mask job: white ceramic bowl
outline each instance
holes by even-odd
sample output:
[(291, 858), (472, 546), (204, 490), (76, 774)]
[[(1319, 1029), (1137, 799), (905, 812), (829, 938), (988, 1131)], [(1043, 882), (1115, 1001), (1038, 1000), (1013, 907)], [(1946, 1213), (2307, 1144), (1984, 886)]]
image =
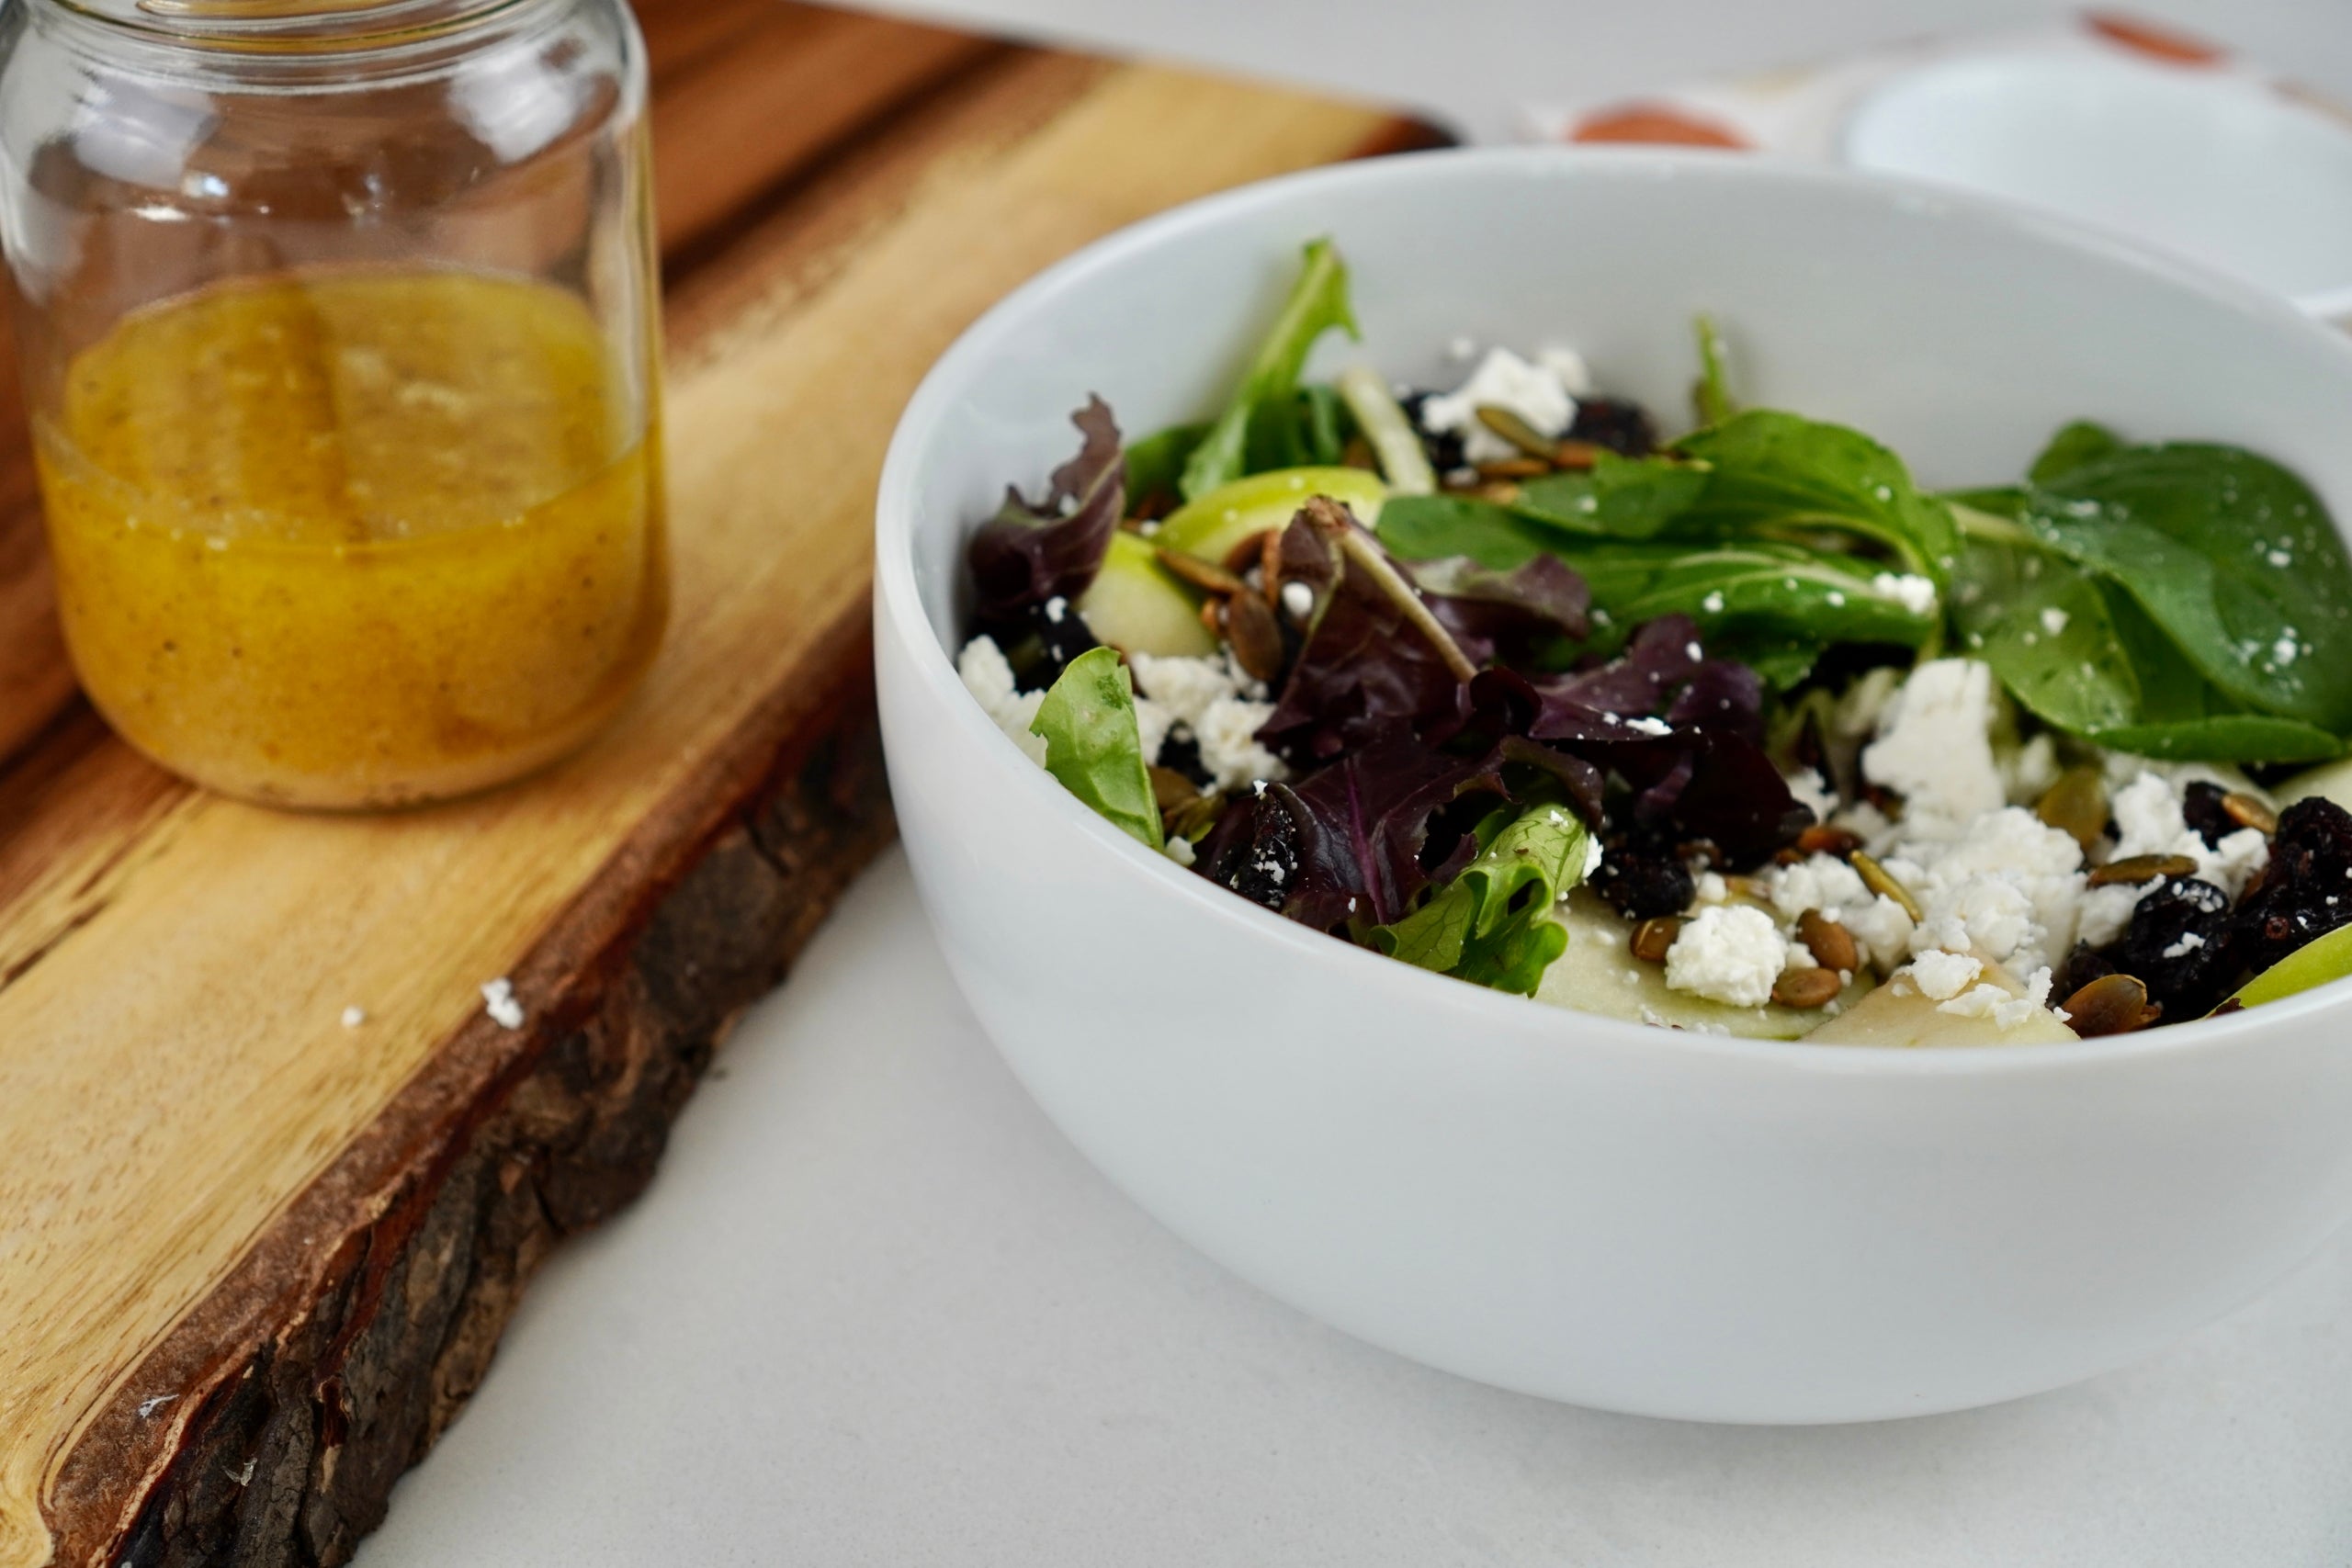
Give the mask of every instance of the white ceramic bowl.
[(1862, 175), (1699, 154), (1538, 149), (1425, 155), (1345, 166), (1248, 188), (1173, 212), (1099, 243), (1015, 292), (944, 355), (905, 412), (880, 485), (876, 642), (890, 774), (907, 848), (947, 958), (980, 1021), (1047, 1114), (1105, 1174), (1170, 1228), (1269, 1292), (1374, 1344), (1489, 1383), (1623, 1412), (1736, 1422), (1836, 1422), (1956, 1409), (2050, 1388), (2132, 1360), (2247, 1300), (2308, 1254), (2352, 1211), (2352, 1023), (2340, 986), (2226, 1020), (2067, 1046), (1924, 1053), (1749, 1042), (1669, 1032), (1553, 1010), (1414, 970), (1282, 920), (1146, 852), (1070, 798), (997, 731), (956, 682), (961, 541), (1012, 479), (1033, 486), (1073, 448), (1068, 412), (1099, 390), (1132, 434), (1211, 409), (1291, 278), (1303, 241), (1332, 234), (1352, 265), (1365, 342), (1322, 363), (1362, 355), (1397, 376), (1442, 378), (1449, 338), (1581, 346), (1601, 381), (1677, 416), (1693, 369), (1688, 319), (1706, 308), (1726, 326), (1747, 397), (1859, 424), (1889, 440), (1934, 485), (2014, 476), (2061, 422), (2094, 415), (2133, 434), (2243, 441), (2291, 464), (2352, 518), (2352, 346), (2266, 296), (2021, 211)]

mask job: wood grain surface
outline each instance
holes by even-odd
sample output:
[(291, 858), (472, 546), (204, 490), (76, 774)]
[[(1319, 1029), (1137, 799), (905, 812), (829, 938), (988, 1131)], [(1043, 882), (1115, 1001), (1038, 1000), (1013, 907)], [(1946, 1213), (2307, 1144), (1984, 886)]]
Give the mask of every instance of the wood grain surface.
[[(890, 826), (872, 722), (867, 624), (870, 500), (891, 423), (922, 370), (972, 317), (1039, 266), (1114, 227), (1216, 187), (1418, 139), (1383, 114), (1169, 72), (1043, 54), (767, 0), (645, 0), (672, 286), (671, 473), (677, 575), (674, 630), (640, 700), (585, 754), (526, 785), (448, 807), (360, 820), (277, 816), (195, 793), (129, 752), (73, 696), (48, 619), (17, 410), (0, 414), (0, 1563), (342, 1562), (477, 1382), (522, 1285), (554, 1242), (624, 1203), (650, 1174), (673, 1116), (734, 1014), (769, 986)], [(479, 986), (511, 976), (528, 1014), (518, 1031), (484, 1017)]]

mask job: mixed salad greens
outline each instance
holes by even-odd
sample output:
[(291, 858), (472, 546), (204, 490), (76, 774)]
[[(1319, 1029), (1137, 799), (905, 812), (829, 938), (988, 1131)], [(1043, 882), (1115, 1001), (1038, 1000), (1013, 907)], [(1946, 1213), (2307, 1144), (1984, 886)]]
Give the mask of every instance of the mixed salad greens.
[(2352, 970), (2351, 762), (2335, 763), (2352, 728), (2352, 562), (2316, 494), (2283, 467), (2232, 446), (2133, 442), (2089, 422), (2066, 426), (2016, 484), (1929, 494), (1892, 451), (1856, 430), (1736, 402), (1713, 324), (1700, 321), (1695, 429), (1662, 443), (1648, 410), (1597, 391), (1573, 351), (1488, 349), (1453, 390), (1396, 389), (1367, 367), (1304, 381), (1317, 342), (1355, 330), (1341, 257), (1319, 241), (1225, 407), (1129, 444), (1099, 398), (1074, 415), (1082, 446), (1034, 502), (1016, 490), (969, 541), (973, 635), (958, 662), (967, 687), (1019, 745), (1105, 820), (1246, 899), (1408, 964), (1565, 1006), (1685, 1028), (1884, 1044), (2018, 1043), (2120, 1032), (2273, 999)]

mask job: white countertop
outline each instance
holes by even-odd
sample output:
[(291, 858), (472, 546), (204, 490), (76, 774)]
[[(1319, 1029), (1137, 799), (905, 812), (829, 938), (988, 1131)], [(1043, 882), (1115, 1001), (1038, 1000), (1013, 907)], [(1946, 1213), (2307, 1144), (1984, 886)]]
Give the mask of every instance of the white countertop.
[(684, 1118), (652, 1190), (605, 1230), (561, 1252), (533, 1288), (475, 1404), (395, 1495), (390, 1523), (360, 1553), (361, 1568), (632, 1568), (790, 1562), (1182, 1568), (1270, 1564), (1566, 1563), (1587, 1568), (1736, 1563), (1747, 1568), (1975, 1568), (2006, 1563), (2284, 1568), (2352, 1562), (2352, 1237), (2258, 1304), (2140, 1369), (1985, 1412), (1845, 1428), (1727, 1429), (1600, 1415), (1469, 1384), (1355, 1343), (1256, 1293), (1162, 1231), (1091, 1170), (1024, 1097), (959, 1000), (895, 851), (856, 887), (786, 987), (750, 1015)]
[[(2352, 1563), (2352, 1235), (2261, 1303), (2142, 1368), (1996, 1410), (1869, 1427), (1718, 1429), (1593, 1414), (1482, 1388), (1365, 1348), (1259, 1295), (1165, 1234), (1085, 1166), (1023, 1095), (958, 998), (895, 852), (858, 886), (784, 989), (751, 1013), (684, 1117), (653, 1190), (605, 1230), (564, 1250), (534, 1286), (474, 1405), (400, 1491), (362, 1568), (588, 1568), (785, 1562), (1122, 1567), (1125, 1565), (1530, 1563), (1957, 1568), (2011, 1562), (2285, 1568)], [(1491, 136), (1516, 98), (1586, 99), (1714, 71), (1804, 59), (1924, 29), (2052, 16), (2050, 0), (905, 0), (892, 8), (1236, 66), (1421, 103)], [(2352, 17), (2341, 0), (2133, 0), (2132, 9), (2211, 32), (2352, 98)]]

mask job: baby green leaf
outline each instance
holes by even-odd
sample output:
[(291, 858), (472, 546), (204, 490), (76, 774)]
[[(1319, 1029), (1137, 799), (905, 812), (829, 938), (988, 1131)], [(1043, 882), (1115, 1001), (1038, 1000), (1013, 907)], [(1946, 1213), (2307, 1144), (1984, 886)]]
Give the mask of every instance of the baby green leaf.
[(1531, 519), (1577, 536), (1598, 536), (1637, 540), (1656, 537), (1696, 505), (1709, 485), (1704, 466), (1654, 457), (1635, 459), (1603, 451), (1589, 473), (1559, 473), (1526, 481), (1513, 509)]
[(1943, 584), (1957, 554), (1957, 534), (1950, 513), (1939, 500), (1919, 493), (1896, 455), (1860, 432), (1776, 411), (1758, 409), (1682, 438), (1676, 450), (1712, 465), (1710, 481), (1696, 504), (1677, 522), (1678, 532), (1713, 531), (1720, 536), (1835, 530), (1878, 542), (1895, 553), (1909, 570)]
[(1177, 491), (1185, 463), (1208, 432), (1210, 425), (1204, 422), (1170, 426), (1128, 446), (1125, 452), (1127, 494), (1135, 500)]
[(2029, 469), (2029, 479), (2035, 485), (2050, 485), (2079, 468), (2109, 456), (2123, 445), (2118, 436), (2108, 428), (2089, 421), (2077, 421), (2060, 429)]
[[(1358, 335), (1349, 299), (1347, 270), (1335, 247), (1327, 238), (1306, 245), (1303, 270), (1227, 405), (1184, 463), (1181, 491), (1191, 501), (1249, 472), (1254, 429), (1272, 433), (1257, 436), (1260, 443), (1283, 442), (1282, 431), (1286, 424), (1290, 440), (1299, 440), (1298, 379), (1310, 349), (1326, 332), (1336, 328)], [(1267, 463), (1271, 467), (1294, 466), (1307, 459), (1293, 457)]]
[(1399, 558), (1411, 561), (1466, 557), (1491, 570), (1510, 570), (1545, 552), (1550, 541), (1545, 530), (1495, 502), (1453, 495), (1395, 495), (1386, 500), (1374, 529), (1382, 543)]
[(1157, 852), (1164, 847), (1161, 819), (1141, 749), (1130, 674), (1114, 649), (1102, 646), (1073, 659), (1047, 693), (1030, 730), (1047, 743), (1046, 771), (1094, 812)]
[(1955, 594), (1954, 620), (1966, 651), (1985, 660), (2018, 702), (2053, 727), (2112, 749), (2165, 759), (2240, 761), (2294, 761), (2334, 756), (2341, 748), (2327, 733), (2298, 721), (2248, 712), (2202, 678), (2128, 595), (2062, 557), (2030, 544), (2013, 547), (1978, 540), (1968, 545)]
[(1694, 409), (1702, 425), (1719, 425), (1732, 418), (1737, 411), (1729, 392), (1724, 365), (1725, 356), (1722, 339), (1711, 316), (1702, 313), (1693, 319), (1702, 368), (1692, 390)]
[(1566, 931), (1553, 914), (1558, 897), (1584, 878), (1589, 835), (1580, 819), (1566, 806), (1549, 800), (1525, 808), (1515, 818), (1499, 811), (1480, 827), (1487, 847), (1453, 881), (1435, 892), (1425, 906), (1393, 925), (1370, 932), (1371, 944), (1406, 962), (1498, 989), (1532, 995), (1548, 965), (1566, 948)]
[(2241, 449), (2198, 443), (2116, 448), (2029, 494), (2019, 521), (2052, 547), (2121, 585), (2184, 657), (2238, 705), (2299, 721), (2335, 734), (2352, 728), (2352, 565), (2318, 497), (2286, 469)]

